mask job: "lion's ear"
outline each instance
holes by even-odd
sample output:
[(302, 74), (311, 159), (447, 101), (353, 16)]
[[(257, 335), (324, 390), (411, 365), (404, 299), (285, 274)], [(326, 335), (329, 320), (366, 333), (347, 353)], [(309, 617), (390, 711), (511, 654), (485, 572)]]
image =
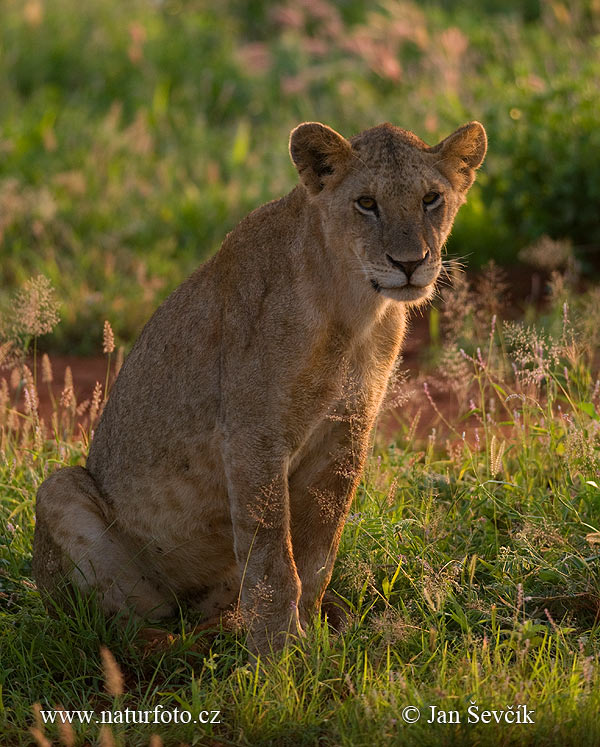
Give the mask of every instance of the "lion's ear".
[(430, 152), (435, 154), (435, 165), (449, 180), (454, 187), (462, 191), (468, 190), (474, 181), (474, 170), (480, 166), (485, 156), (487, 148), (487, 137), (483, 125), (476, 120), (461, 127), (434, 147), (430, 148)]
[(329, 127), (320, 123), (312, 122), (301, 124), (291, 131), (289, 146), (291, 159), (298, 171), (301, 181), (308, 190), (314, 194), (322, 190), (326, 184), (331, 182), (344, 171), (351, 153), (351, 145), (345, 138)]

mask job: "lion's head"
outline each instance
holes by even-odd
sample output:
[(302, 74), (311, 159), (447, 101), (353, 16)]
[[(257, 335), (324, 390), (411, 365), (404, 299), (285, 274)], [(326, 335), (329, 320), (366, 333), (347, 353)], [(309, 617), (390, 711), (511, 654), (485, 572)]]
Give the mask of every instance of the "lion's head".
[(416, 303), (430, 298), (442, 265), (441, 253), (456, 214), (474, 180), (474, 172), (482, 163), (487, 147), (486, 131), (478, 121), (464, 125), (434, 147), (429, 147), (414, 134), (389, 124), (383, 124), (367, 130), (348, 140), (321, 123), (304, 123), (293, 129), (290, 139), (290, 153), (312, 205), (320, 212), (327, 243), (335, 251), (353, 257), (365, 283), (369, 283), (375, 292), (398, 301)]

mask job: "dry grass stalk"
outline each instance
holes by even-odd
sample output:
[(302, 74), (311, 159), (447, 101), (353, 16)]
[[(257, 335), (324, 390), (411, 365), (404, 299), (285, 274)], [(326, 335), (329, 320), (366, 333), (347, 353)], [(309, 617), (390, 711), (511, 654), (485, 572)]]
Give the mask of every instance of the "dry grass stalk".
[(67, 410), (76, 406), (74, 393), (72, 372), (70, 366), (67, 366), (65, 370), (64, 381), (64, 387), (61, 395), (60, 404)]
[(10, 363), (11, 355), (13, 351), (13, 344), (10, 340), (1, 344), (0, 345), (0, 368)]
[(53, 381), (53, 375), (52, 366), (48, 355), (44, 353), (42, 357), (41, 367), (42, 371), (42, 382), (44, 383), (51, 384)]
[[(76, 741), (76, 735), (72, 726), (68, 721), (63, 722), (60, 717), (57, 720), (61, 744), (65, 747), (75, 747)], [(60, 712), (64, 712), (64, 708), (60, 705), (56, 710)]]
[(105, 725), (100, 727), (99, 736), (99, 741), (100, 747), (116, 747), (115, 741), (111, 731), (109, 727)]
[(78, 404), (76, 409), (76, 413), (78, 417), (82, 417), (87, 410), (90, 405), (90, 401), (91, 400), (87, 399), (82, 402)]
[(103, 335), (103, 353), (108, 354), (113, 354), (115, 347), (114, 334), (111, 326), (109, 321), (105, 320), (104, 324)]
[(522, 249), (519, 253), (519, 258), (539, 269), (548, 271), (566, 267), (572, 261), (574, 256), (572, 242), (568, 239), (554, 240), (547, 235), (543, 235), (532, 244)]
[(90, 417), (90, 425), (93, 425), (98, 415), (102, 399), (102, 385), (97, 381), (94, 388), (92, 396), (89, 419)]
[(114, 374), (115, 378), (117, 377), (123, 364), (124, 358), (124, 347), (120, 345), (117, 351), (117, 355), (114, 368)]
[(14, 367), (11, 371), (10, 378), (10, 384), (12, 389), (16, 389), (20, 386), (21, 382), (21, 375), (20, 371), (18, 367)]
[(124, 690), (123, 675), (111, 651), (103, 645), (100, 649), (106, 690), (109, 694), (115, 697), (123, 695)]
[(58, 312), (59, 303), (56, 297), (56, 293), (49, 279), (42, 275), (38, 276), (27, 281), (21, 289), (16, 292), (13, 303), (14, 323), (17, 334), (37, 337), (51, 332), (60, 320)]
[(6, 410), (9, 403), (10, 395), (9, 390), (8, 383), (4, 377), (0, 381), (0, 426), (4, 423), (6, 416)]
[(491, 439), (490, 448), (490, 473), (494, 476), (502, 472), (502, 459), (506, 445), (504, 440), (498, 445), (495, 434)]
[(30, 727), (30, 731), (38, 747), (52, 747), (51, 743), (44, 735), (44, 724), (41, 715), (41, 703), (35, 703), (32, 708), (34, 713), (35, 725)]

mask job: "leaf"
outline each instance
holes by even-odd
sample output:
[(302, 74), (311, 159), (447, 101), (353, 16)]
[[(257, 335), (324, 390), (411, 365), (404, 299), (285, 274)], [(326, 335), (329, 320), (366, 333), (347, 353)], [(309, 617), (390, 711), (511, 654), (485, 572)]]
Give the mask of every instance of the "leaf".
[(389, 598), (389, 594), (391, 589), (391, 584), (388, 578), (384, 578), (382, 582), (382, 590), (385, 597), (387, 599)]
[(433, 306), (430, 310), (429, 321), (429, 329), (431, 344), (436, 347), (439, 346), (440, 334), (440, 317), (439, 310)]
[(247, 120), (241, 120), (238, 125), (231, 153), (231, 163), (235, 166), (241, 165), (246, 159), (249, 151), (250, 143), (250, 127)]
[(579, 405), (580, 410), (581, 410), (595, 420), (600, 420), (600, 418), (597, 412), (593, 403), (588, 401), (584, 402), (580, 402)]
[(506, 392), (499, 384), (495, 383), (491, 384), (495, 390), (505, 399), (508, 396)]

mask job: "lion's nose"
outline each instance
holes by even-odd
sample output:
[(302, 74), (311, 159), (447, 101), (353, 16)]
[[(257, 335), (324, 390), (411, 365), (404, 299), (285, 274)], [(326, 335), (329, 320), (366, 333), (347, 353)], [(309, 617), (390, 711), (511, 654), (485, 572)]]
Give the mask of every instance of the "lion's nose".
[(428, 258), (430, 253), (428, 249), (420, 260), (412, 261), (400, 261), (396, 260), (387, 253), (386, 257), (392, 266), (401, 269), (409, 280), (410, 278), (416, 268), (426, 261)]

